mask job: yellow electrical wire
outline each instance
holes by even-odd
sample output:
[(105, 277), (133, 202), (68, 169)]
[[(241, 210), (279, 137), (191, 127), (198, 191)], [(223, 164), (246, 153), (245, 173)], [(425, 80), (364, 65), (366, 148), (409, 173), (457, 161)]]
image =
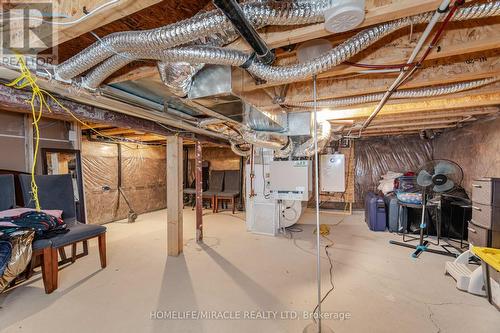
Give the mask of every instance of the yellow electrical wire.
[[(35, 205), (35, 210), (40, 211), (41, 209), (38, 194), (38, 189), (35, 178), (35, 174), (37, 162), (37, 157), (39, 148), (40, 134), (39, 126), (38, 125), (42, 115), (43, 105), (47, 106), (43, 92), (36, 83), (36, 79), (31, 74), (25, 62), (24, 57), (20, 55), (15, 55), (20, 65), (21, 74), (17, 79), (5, 85), (18, 89), (23, 89), (27, 87), (31, 87), (32, 94), (31, 99), (27, 101), (30, 104), (33, 118), (33, 125), (35, 129), (35, 142), (33, 159), (33, 163), (31, 167), (31, 187), (32, 195)], [(38, 98), (39, 103), (38, 112), (36, 109), (35, 103)]]
[[(33, 124), (35, 131), (35, 143), (33, 157), (33, 163), (31, 169), (31, 187), (32, 195), (37, 212), (41, 210), (38, 194), (38, 187), (36, 183), (35, 176), (36, 167), (39, 148), (40, 136), (39, 122), (42, 116), (43, 106), (52, 114), (51, 106), (48, 104), (45, 96), (47, 96), (57, 104), (62, 109), (66, 112), (76, 121), (87, 128), (91, 130), (100, 136), (108, 139), (113, 142), (122, 144), (131, 149), (138, 149), (127, 145), (119, 138), (106, 135), (79, 119), (55, 97), (47, 91), (40, 88), (36, 82), (36, 77), (33, 76), (25, 62), (24, 56), (17, 54), (15, 55), (19, 63), (21, 74), (20, 76), (11, 82), (4, 85), (17, 89), (24, 89), (30, 87), (32, 94), (31, 98), (27, 101), (31, 107), (31, 112), (33, 119)], [(37, 111), (36, 104), (37, 99), (39, 102), (38, 109)]]

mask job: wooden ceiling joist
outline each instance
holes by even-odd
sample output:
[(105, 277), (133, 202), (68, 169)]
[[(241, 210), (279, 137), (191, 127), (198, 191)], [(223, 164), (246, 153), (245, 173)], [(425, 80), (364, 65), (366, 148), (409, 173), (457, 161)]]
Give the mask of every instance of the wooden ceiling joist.
[(429, 129), (437, 129), (452, 128), (457, 126), (457, 124), (448, 124), (444, 125), (442, 124), (439, 124), (435, 125), (428, 125), (408, 126), (406, 127), (404, 126), (396, 128), (386, 129), (373, 129), (373, 130), (369, 128), (362, 132), (364, 134), (362, 135), (377, 134), (386, 134), (397, 133), (412, 132), (424, 130)]
[(165, 142), (166, 141), (166, 137), (157, 135), (147, 134), (143, 134), (145, 135), (125, 135), (124, 138), (132, 140), (135, 140), (145, 142), (161, 141)]
[[(107, 124), (90, 123), (85, 123), (90, 127), (96, 129), (109, 128), (114, 126)], [(82, 129), (85, 129), (86, 127), (87, 126), (82, 126)]]
[[(433, 64), (416, 72), (415, 74), (401, 89), (411, 89), (431, 86), (436, 85), (443, 85), (480, 79), (484, 78), (500, 76), (500, 53), (496, 51), (496, 55), (491, 54), (482, 56), (478, 58), (459, 57), (451, 62), (445, 59), (441, 61), (437, 61)], [(321, 80), (317, 83), (317, 94), (319, 100), (374, 93), (385, 91), (394, 81), (395, 77), (391, 75), (366, 75), (353, 78), (339, 79), (332, 78)], [(302, 83), (291, 84), (288, 89), (288, 100), (293, 100), (312, 101), (312, 84)]]
[[(52, 19), (58, 24), (54, 24), (52, 29), (47, 34), (37, 36), (51, 42), (47, 47), (48, 48), (55, 46), (119, 19), (123, 18), (138, 11), (161, 2), (161, 0), (143, 0), (139, 1), (133, 0), (122, 0), (112, 2), (99, 0), (80, 0), (76, 1), (52, 1), (52, 14), (58, 17)], [(12, 31), (11, 36), (11, 43), (22, 43), (25, 36)], [(67, 17), (61, 20), (61, 16)], [(86, 11), (90, 15), (85, 15)], [(104, 5), (109, 2), (109, 5)]]
[(133, 134), (137, 132), (137, 130), (124, 128), (113, 128), (115, 129), (104, 130), (98, 131), (101, 133), (105, 135), (111, 135), (109, 136), (118, 135), (129, 134)]
[[(444, 111), (422, 112), (414, 113), (397, 115), (379, 116), (374, 119), (371, 124), (374, 126), (382, 124), (400, 123), (407, 124), (411, 121), (426, 120), (434, 120), (438, 121), (442, 119), (458, 117), (466, 118), (467, 117), (479, 117), (494, 114), (500, 113), (500, 108), (496, 107), (489, 107), (489, 108), (446, 110)], [(365, 117), (355, 119), (355, 121), (363, 120)]]
[[(417, 1), (411, 0), (366, 0), (365, 9), (366, 13), (364, 22), (359, 27), (364, 27), (426, 12), (436, 10), (442, 1), (440, 0), (421, 0)], [(263, 32), (261, 34), (263, 38), (270, 47), (275, 48), (302, 42), (312, 39), (321, 38), (332, 34), (324, 29), (324, 24), (320, 23), (291, 30)], [(227, 47), (243, 50), (250, 50), (249, 46), (241, 40), (237, 40)]]
[(407, 125), (416, 126), (439, 125), (443, 125), (441, 124), (447, 125), (454, 124), (476, 120), (475, 118), (461, 117), (456, 117), (454, 118), (434, 119), (430, 120), (412, 121), (411, 123), (405, 122), (398, 122), (391, 124), (371, 124), (367, 129), (374, 130), (379, 129), (383, 130), (387, 129), (404, 127)]
[[(461, 109), (465, 108), (487, 106), (495, 106), (500, 104), (500, 92), (487, 94), (467, 96), (454, 98), (449, 98), (441, 97), (441, 99), (416, 101), (398, 104), (390, 104), (385, 106), (380, 113), (379, 116), (408, 114), (417, 114), (420, 112), (441, 112), (447, 110)], [(350, 119), (368, 117), (373, 111), (373, 106), (368, 107), (350, 108), (343, 109), (332, 110), (329, 119), (331, 120)]]
[[(493, 19), (484, 20), (494, 24), (483, 25), (479, 26), (471, 25), (471, 22), (463, 22), (465, 27), (448, 30), (436, 49), (430, 53), (424, 66), (425, 67), (434, 65), (432, 60), (436, 60), (454, 57), (460, 57), (469, 63), (484, 61), (484, 56), (471, 56), (480, 52), (485, 52), (489, 50), (497, 50), (495, 55), (498, 55), (498, 31), (500, 31), (500, 18), (491, 18)], [(391, 65), (404, 63), (414, 49), (417, 36), (410, 38), (408, 33), (393, 40), (387, 38), (355, 56), (349, 61), (371, 64)], [(254, 79), (249, 75), (242, 71), (236, 71), (235, 82), (245, 82), (242, 84), (244, 91), (249, 91), (282, 85), (279, 83), (274, 83), (256, 84)], [(341, 64), (328, 71), (318, 74), (319, 80), (331, 77), (356, 74), (363, 68)], [(288, 63), (296, 63), (295, 59), (289, 59)], [(449, 63), (453, 63), (453, 59), (448, 59)], [(469, 57), (463, 56), (470, 53)], [(310, 79), (301, 81), (309, 81)]]
[[(366, 0), (366, 17), (360, 28), (404, 17), (418, 14), (434, 10), (439, 6), (440, 1), (432, 0), (423, 0), (419, 1), (407, 0)], [(271, 48), (275, 48), (285, 46), (312, 39), (333, 35), (325, 30), (322, 23), (298, 28), (289, 28), (289, 30), (276, 32), (276, 27), (269, 27), (274, 32), (261, 32), (261, 36), (266, 40)], [(141, 66), (129, 72), (113, 78), (109, 81), (113, 83), (148, 77), (158, 77), (156, 67), (150, 66)], [(251, 51), (248, 45), (240, 39), (226, 46), (227, 48)], [(255, 86), (252, 79), (249, 76), (247, 85), (249, 90), (257, 89), (266, 86), (274, 86), (272, 84), (261, 86)], [(397, 63), (401, 62), (401, 52), (391, 63)], [(484, 50), (485, 46), (479, 43), (476, 47), (479, 50)], [(358, 70), (350, 71), (345, 68), (340, 68), (346, 73), (352, 73)], [(335, 74), (322, 74), (322, 77), (332, 76)], [(407, 42), (408, 38), (405, 35), (402, 39)], [(407, 50), (408, 56), (412, 50)], [(414, 44), (407, 47), (413, 48)]]

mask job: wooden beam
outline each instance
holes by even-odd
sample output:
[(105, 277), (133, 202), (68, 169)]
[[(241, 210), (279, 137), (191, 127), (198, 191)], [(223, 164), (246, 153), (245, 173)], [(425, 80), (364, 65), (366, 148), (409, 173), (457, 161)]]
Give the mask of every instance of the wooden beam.
[[(202, 169), (202, 145), (198, 140), (195, 144), (195, 191), (196, 213), (196, 241), (199, 242), (203, 241), (203, 205), (202, 194), (203, 190)], [(214, 205), (218, 204), (215, 200)]]
[[(440, 0), (421, 0), (417, 2), (413, 0), (388, 0), (384, 1), (376, 0), (367, 0), (365, 7), (366, 9), (365, 20), (359, 27), (366, 27), (375, 24), (425, 12), (434, 10), (440, 5)], [(260, 34), (271, 48), (275, 48), (326, 36), (331, 35), (324, 27), (323, 23), (282, 31), (275, 31), (275, 27), (269, 32), (261, 31)], [(125, 74), (113, 78), (109, 82), (114, 83), (148, 77), (157, 77), (158, 73), (156, 67), (148, 66), (142, 66)], [(245, 41), (240, 39), (228, 45), (227, 48), (251, 51), (251, 49)]]
[(409, 121), (424, 120), (432, 120), (434, 119), (438, 120), (446, 118), (455, 117), (463, 117), (475, 116), (479, 117), (485, 115), (499, 113), (500, 109), (495, 107), (491, 108), (487, 108), (468, 110), (470, 109), (458, 110), (454, 110), (448, 111), (446, 110), (441, 112), (437, 111), (431, 112), (421, 112), (413, 114), (392, 115), (386, 116), (380, 116), (376, 118), (371, 122), (373, 126), (381, 124), (387, 124), (399, 122), (408, 123)]
[(117, 83), (126, 81), (130, 81), (137, 80), (145, 78), (152, 78), (159, 79), (159, 75), (158, 70), (156, 66), (140, 66), (124, 74), (116, 76), (106, 81), (106, 83), (112, 84), (113, 83)]
[(146, 134), (144, 135), (128, 135), (122, 136), (127, 139), (140, 141), (145, 142), (161, 141), (165, 142), (166, 138), (165, 136), (153, 135)]
[(103, 124), (91, 123), (87, 122), (87, 125), (93, 128), (97, 129), (108, 128), (113, 127), (112, 125), (108, 124)]
[[(474, 107), (493, 106), (500, 104), (500, 92), (481, 95), (476, 95), (453, 98), (446, 98), (442, 96), (441, 99), (418, 101), (414, 101), (409, 103), (393, 104), (386, 105), (379, 114), (381, 116), (403, 114), (416, 114), (419, 112), (440, 112), (445, 110), (449, 110)], [(365, 107), (332, 110), (328, 118), (331, 120), (350, 119), (367, 117), (373, 112), (373, 106)]]
[[(92, 124), (96, 123), (108, 127), (128, 127), (137, 131), (164, 136), (177, 134), (150, 120), (112, 111), (98, 107), (80, 103), (60, 97), (58, 97), (59, 102), (74, 114), (80, 120), (86, 123)], [(27, 113), (31, 113), (31, 106), (25, 101), (31, 99), (31, 93), (27, 91), (11, 88), (4, 85), (0, 84), (0, 103), (2, 110), (9, 111)], [(48, 112), (44, 107), (43, 112), (43, 116), (49, 118), (55, 118), (70, 121), (74, 121), (70, 114), (58, 105), (52, 99), (47, 99), (47, 103), (51, 107), (52, 113)], [(179, 136), (199, 140), (203, 142), (212, 142), (218, 144), (227, 145), (225, 141), (203, 135), (188, 133), (179, 133)], [(35, 103), (38, 108), (38, 101)], [(81, 130), (85, 129), (84, 125)]]
[(411, 127), (415, 126), (440, 125), (445, 125), (456, 124), (460, 122), (468, 122), (476, 120), (475, 118), (469, 119), (466, 117), (457, 117), (453, 118), (436, 119), (406, 122), (402, 122), (400, 121), (389, 124), (380, 124), (370, 125), (367, 129), (373, 130), (380, 129), (384, 129), (399, 128), (407, 126), (411, 126)]
[(121, 128), (113, 128), (115, 129), (100, 130), (99, 132), (106, 135), (114, 135), (131, 134), (135, 134), (137, 131), (133, 129)]
[[(365, 27), (379, 23), (389, 21), (430, 11), (436, 10), (442, 1), (438, 0), (421, 0), (417, 1), (411, 0), (389, 0), (385, 1), (375, 0), (366, 0), (365, 9), (365, 19), (358, 28)], [(272, 29), (268, 32), (261, 32), (260, 34), (269, 46), (273, 48), (289, 45), (313, 39), (324, 37), (332, 34), (324, 29), (324, 24), (320, 23), (299, 28), (291, 29), (283, 31), (276, 31)], [(230, 48), (244, 50), (250, 50), (249, 46), (242, 40), (238, 40), (227, 46)]]
[[(495, 17), (482, 20), (482, 25), (478, 25), (477, 21), (470, 21), (460, 22), (460, 25), (454, 25), (453, 29), (447, 30), (437, 47), (428, 55), (425, 67), (433, 64), (432, 60), (435, 60), (458, 56), (463, 58), (465, 54), (473, 54), (490, 50), (497, 50), (499, 46), (498, 41), (497, 33), (500, 29), (500, 18)], [(371, 64), (384, 64), (388, 65), (397, 64), (405, 62), (415, 47), (415, 43), (421, 33), (414, 33), (410, 40), (408, 30), (402, 30), (391, 35), (376, 43), (364, 51), (349, 60), (355, 62)], [(276, 86), (281, 84), (274, 83), (256, 84), (254, 79), (244, 71), (239, 71), (235, 73), (234, 81), (243, 86), (244, 91), (248, 91)], [(318, 80), (331, 77), (346, 75), (357, 73), (363, 69), (353, 66), (341, 64), (328, 71), (318, 74)], [(286, 60), (286, 63), (296, 63), (295, 56), (292, 55), (292, 59)], [(467, 61), (478, 61), (478, 57), (473, 57)], [(300, 80), (303, 81), (309, 81), (310, 79)]]
[(177, 256), (182, 253), (183, 249), (183, 179), (182, 175), (183, 171), (183, 149), (182, 138), (178, 136), (169, 136), (167, 139), (167, 184), (168, 191), (167, 196), (167, 221), (168, 225), (167, 229), (168, 253), (169, 256)]
[[(418, 88), (435, 85), (443, 85), (466, 81), (498, 76), (500, 75), (500, 53), (497, 51), (481, 55), (474, 57), (463, 56), (453, 59), (444, 59), (439, 61), (435, 61), (427, 67), (416, 72), (413, 77), (402, 86), (400, 90)], [(343, 79), (335, 78), (330, 78), (318, 81), (317, 88), (318, 100), (374, 93), (385, 91), (393, 82), (396, 76), (390, 75), (367, 75), (359, 77)], [(288, 100), (308, 101), (312, 101), (312, 84), (301, 82), (292, 84), (288, 88)]]
[[(81, 0), (77, 1), (52, 1), (52, 13), (56, 16), (68, 16), (64, 19), (55, 18), (54, 20), (62, 24), (52, 25), (53, 28), (37, 36), (47, 42), (47, 48), (55, 46), (119, 19), (123, 18), (138, 11), (161, 2), (161, 0), (143, 0), (139, 1), (133, 0), (121, 0), (107, 6), (97, 11), (93, 11), (108, 1), (100, 0)], [(10, 30), (11, 39), (11, 43), (22, 43), (25, 37), (19, 30)], [(93, 12), (85, 18), (84, 8), (89, 12)], [(71, 22), (76, 22), (73, 24), (68, 24)]]
[[(385, 132), (375, 133), (367, 133), (369, 134), (363, 133), (362, 138), (371, 137), (391, 136), (406, 135), (417, 135), (422, 131), (418, 130), (413, 130), (415, 131), (406, 131), (386, 133)], [(435, 130), (438, 131), (440, 130)]]
[[(456, 124), (439, 124), (435, 125), (425, 125), (411, 126), (387, 129), (379, 130), (381, 129), (370, 130), (369, 128), (362, 132), (362, 134), (395, 133), (405, 132), (409, 131), (413, 132), (414, 131), (418, 131), (428, 129), (440, 129), (456, 127)], [(355, 130), (354, 133), (356, 133)]]

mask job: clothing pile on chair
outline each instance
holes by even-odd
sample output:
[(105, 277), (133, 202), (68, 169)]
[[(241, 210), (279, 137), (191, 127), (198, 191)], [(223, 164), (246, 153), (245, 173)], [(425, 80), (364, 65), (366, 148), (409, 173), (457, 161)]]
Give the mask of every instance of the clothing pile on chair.
[(4, 290), (15, 278), (25, 270), (31, 259), (32, 253), (32, 240), (49, 238), (59, 234), (69, 232), (61, 217), (63, 211), (37, 211), (33, 209), (25, 208), (19, 208), (0, 212), (0, 291)]

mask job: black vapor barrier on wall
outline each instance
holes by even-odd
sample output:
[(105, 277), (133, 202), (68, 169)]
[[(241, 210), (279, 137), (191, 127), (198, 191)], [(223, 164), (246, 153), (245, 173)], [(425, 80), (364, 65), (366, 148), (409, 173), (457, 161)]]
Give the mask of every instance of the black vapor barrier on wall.
[(355, 184), (356, 202), (362, 203), (367, 192), (371, 191), (376, 192), (381, 176), (385, 174), (389, 171), (400, 172), (415, 171), (426, 162), (432, 159), (432, 146), (431, 141), (422, 139), (418, 136), (395, 136), (391, 137), (385, 137), (361, 139), (356, 142), (355, 149), (356, 164), (355, 171)]

